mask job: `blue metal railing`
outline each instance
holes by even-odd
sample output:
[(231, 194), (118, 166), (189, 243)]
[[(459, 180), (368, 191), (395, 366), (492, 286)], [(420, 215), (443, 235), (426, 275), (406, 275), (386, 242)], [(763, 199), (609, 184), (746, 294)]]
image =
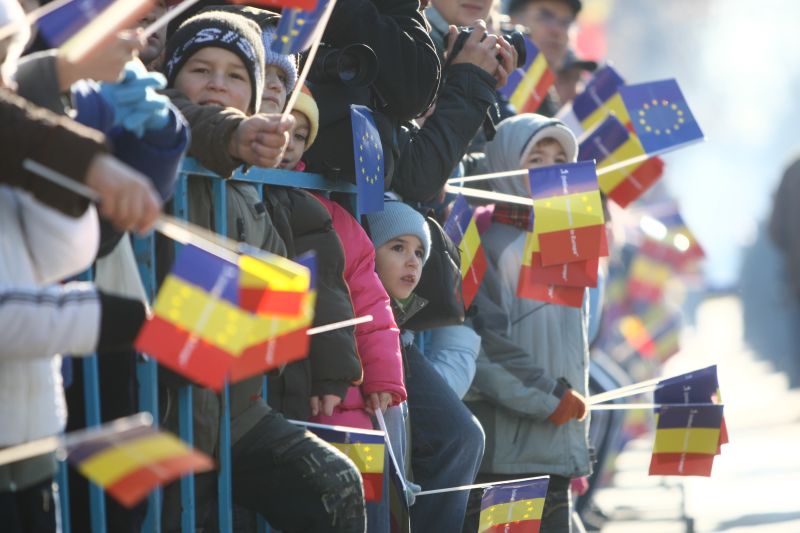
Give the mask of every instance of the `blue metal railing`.
[[(187, 179), (188, 175), (205, 177), (212, 181), (215, 232), (227, 236), (227, 220), (226, 181), (203, 167), (192, 159), (186, 159), (181, 169), (172, 203), (174, 217), (188, 219), (188, 200)], [(270, 169), (252, 168), (245, 173), (238, 171), (231, 179), (256, 184), (263, 194), (265, 184), (352, 194), (355, 199), (355, 186), (345, 183), (331, 182), (316, 174)], [(227, 384), (221, 396), (218, 489), (219, 533), (230, 533), (232, 529), (232, 506), (230, 434), (229, 390)], [(158, 400), (158, 374), (156, 361), (144, 357), (137, 365), (137, 377), (139, 385), (139, 409), (150, 412), (157, 423), (159, 419)], [(135, 254), (140, 274), (148, 297), (152, 302), (156, 293), (155, 238), (151, 235), (133, 240)], [(83, 359), (85, 391), (85, 403), (87, 427), (100, 424), (100, 395), (96, 356)], [(188, 475), (181, 479), (181, 532), (194, 533), (196, 528), (194, 476)], [(179, 436), (189, 444), (193, 444), (192, 409), (192, 386), (183, 386), (178, 391)], [(106, 533), (106, 524), (104, 494), (101, 487), (90, 485), (90, 509), (92, 533)], [(161, 529), (162, 491), (157, 489), (149, 497), (148, 511), (143, 527), (143, 533), (159, 533)], [(70, 515), (66, 465), (61, 463), (58, 477), (62, 525), (64, 533), (70, 533)], [(266, 522), (259, 517), (258, 531), (269, 531)], [(266, 379), (264, 393), (266, 398)]]

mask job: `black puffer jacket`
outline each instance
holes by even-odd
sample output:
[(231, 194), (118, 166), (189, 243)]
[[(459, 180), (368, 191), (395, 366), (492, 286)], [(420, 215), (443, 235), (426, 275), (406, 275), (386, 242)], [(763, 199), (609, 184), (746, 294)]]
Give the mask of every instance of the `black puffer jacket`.
[(430, 105), (437, 91), (440, 75), (440, 63), (417, 0), (339, 0), (324, 34), (322, 42), (338, 49), (353, 44), (365, 44), (372, 48), (378, 59), (377, 79), (370, 88), (347, 88), (337, 81), (327, 82), (310, 76), (311, 91), (320, 108), (319, 131), (317, 139), (305, 155), (309, 171), (323, 174), (332, 179), (354, 182), (353, 152), (349, 104), (365, 105), (374, 110), (374, 117), (383, 144), (386, 188), (390, 185), (398, 153), (396, 137), (400, 123), (421, 115)]
[[(286, 244), (289, 258), (311, 251), (316, 253), (317, 278), (316, 283), (317, 295), (314, 326), (350, 319), (354, 314), (349, 292), (343, 277), (344, 267), (344, 251), (338, 236), (333, 229), (330, 214), (318, 200), (303, 190), (280, 187), (270, 187), (264, 194), (273, 223)], [(343, 399), (349, 386), (360, 382), (362, 369), (356, 346), (353, 326), (311, 336), (309, 358), (289, 364), (279, 376), (270, 377), (268, 389), (270, 405), (290, 418), (309, 419), (309, 397), (333, 393)]]

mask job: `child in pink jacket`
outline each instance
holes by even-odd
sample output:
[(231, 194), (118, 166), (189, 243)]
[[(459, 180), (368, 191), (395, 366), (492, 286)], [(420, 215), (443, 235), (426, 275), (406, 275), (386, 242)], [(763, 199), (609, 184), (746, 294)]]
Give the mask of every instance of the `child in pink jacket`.
[[(406, 400), (406, 392), (403, 379), (403, 368), (398, 329), (394, 319), (389, 298), (375, 271), (375, 253), (373, 244), (360, 224), (343, 207), (315, 192), (315, 197), (322, 203), (331, 215), (334, 229), (340, 238), (345, 255), (344, 279), (349, 289), (355, 316), (372, 315), (373, 321), (356, 325), (355, 336), (363, 370), (363, 381), (361, 385), (350, 387), (343, 402), (336, 407), (332, 416), (322, 414), (312, 417), (312, 421), (322, 423), (369, 429), (374, 428), (370, 416), (378, 409), (385, 411), (388, 406), (398, 404)], [(303, 171), (302, 153), (314, 142), (318, 130), (319, 114), (318, 108), (310, 92), (304, 87), (292, 112), (296, 121), (280, 168), (290, 170)]]

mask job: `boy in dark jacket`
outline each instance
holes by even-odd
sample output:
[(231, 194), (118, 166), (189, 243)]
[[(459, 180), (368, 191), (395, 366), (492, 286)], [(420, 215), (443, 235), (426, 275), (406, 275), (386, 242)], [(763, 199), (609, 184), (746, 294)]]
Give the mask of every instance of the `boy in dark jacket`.
[[(249, 19), (233, 12), (208, 11), (186, 20), (166, 44), (165, 67), (169, 87), (175, 88), (167, 93), (185, 114), (192, 128), (193, 140), (189, 153), (209, 168), (227, 177), (242, 163), (276, 166), (282, 153), (287, 125), (274, 116), (252, 114), (260, 109), (265, 83), (265, 55), (260, 28)], [(237, 504), (259, 512), (282, 531), (364, 531), (363, 491), (359, 475), (353, 464), (333, 448), (293, 425), (269, 408), (262, 397), (260, 375), (231, 386), (231, 422), (233, 498)], [(272, 252), (293, 255), (309, 249), (297, 245), (306, 237), (324, 233), (325, 226), (312, 226), (313, 216), (297, 221), (283, 215), (272, 218), (255, 188), (247, 183), (228, 182), (228, 236)], [(217, 447), (220, 404), (215, 394), (196, 387), (194, 408), (196, 447), (213, 452)], [(194, 177), (189, 183), (189, 219), (206, 227), (213, 228), (213, 200), (209, 181)], [(359, 379), (360, 369), (354, 350), (323, 353), (332, 362), (351, 355), (343, 370), (342, 397), (349, 381)], [(165, 520), (170, 531), (178, 528), (178, 495), (176, 490), (165, 493)], [(320, 290), (316, 312), (317, 320), (330, 321), (330, 306), (339, 302)], [(327, 270), (338, 268), (335, 258), (321, 268), (318, 286), (331, 277)], [(308, 388), (303, 403), (308, 410)], [(326, 393), (324, 378), (319, 391)]]

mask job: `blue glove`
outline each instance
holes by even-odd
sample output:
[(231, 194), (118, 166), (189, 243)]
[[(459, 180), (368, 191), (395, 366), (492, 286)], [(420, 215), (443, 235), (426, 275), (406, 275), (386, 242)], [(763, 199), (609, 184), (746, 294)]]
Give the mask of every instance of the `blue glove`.
[(164, 88), (167, 82), (161, 74), (148, 72), (138, 59), (126, 64), (123, 79), (117, 83), (100, 83), (100, 89), (101, 93), (114, 109), (114, 126), (120, 126), (131, 132), (139, 138), (143, 136), (145, 131), (162, 128), (169, 123), (169, 98), (156, 93), (156, 89)]

